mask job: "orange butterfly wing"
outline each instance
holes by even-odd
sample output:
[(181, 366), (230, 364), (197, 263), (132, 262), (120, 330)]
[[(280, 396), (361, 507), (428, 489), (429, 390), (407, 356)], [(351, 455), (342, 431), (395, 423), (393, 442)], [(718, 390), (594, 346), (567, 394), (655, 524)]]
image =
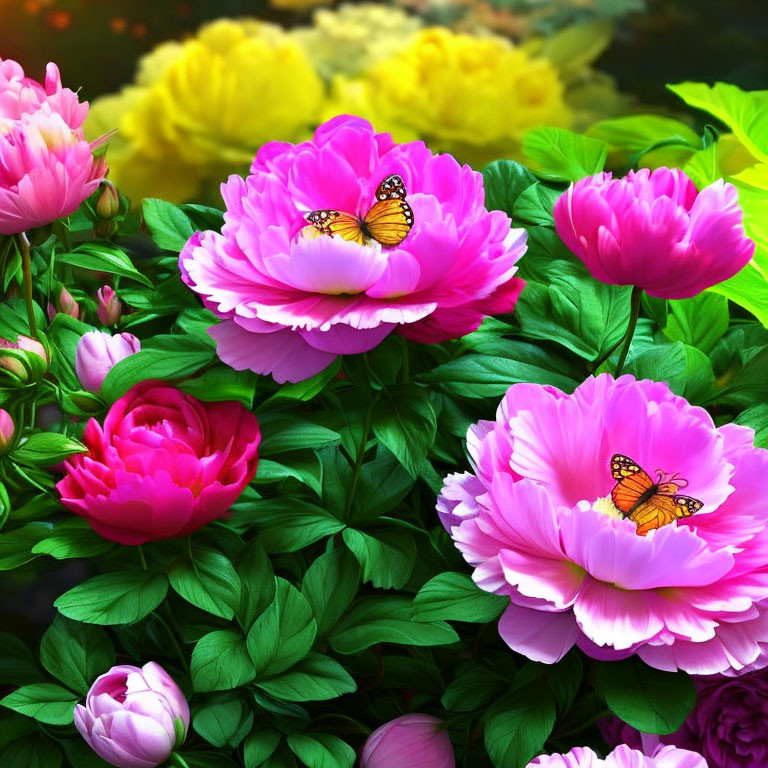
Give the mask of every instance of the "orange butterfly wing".
[(365, 234), (357, 217), (337, 210), (315, 210), (306, 214), (305, 220), (321, 232), (329, 236), (339, 235), (343, 240), (355, 241), (363, 245), (365, 241)]
[(615, 506), (626, 516), (640, 500), (644, 493), (650, 490), (654, 484), (652, 478), (630, 458), (620, 454), (615, 454), (611, 460), (611, 468), (612, 476), (617, 482), (611, 493), (612, 500)]
[(677, 519), (690, 516), (701, 509), (703, 505), (701, 501), (685, 496), (668, 496), (657, 494), (639, 506), (628, 517), (637, 524), (637, 534), (643, 536), (649, 531), (666, 525)]
[(389, 198), (384, 200), (380, 200), (373, 205), (364, 219), (364, 225), (371, 237), (383, 245), (388, 246), (395, 246), (402, 242), (408, 235), (413, 224), (413, 212), (410, 206), (403, 198)]

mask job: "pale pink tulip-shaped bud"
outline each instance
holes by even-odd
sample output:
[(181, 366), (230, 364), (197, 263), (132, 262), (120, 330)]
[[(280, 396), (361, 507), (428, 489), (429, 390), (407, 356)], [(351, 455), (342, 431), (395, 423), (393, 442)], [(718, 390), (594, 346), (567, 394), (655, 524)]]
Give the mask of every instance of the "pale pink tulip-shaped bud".
[(141, 668), (127, 665), (116, 666), (96, 680), (88, 693), (85, 705), (77, 705), (74, 714), (74, 723), (83, 738), (102, 759), (119, 768), (155, 768), (167, 760), (173, 751), (183, 743), (189, 726), (190, 713), (188, 704), (182, 692), (170, 676), (156, 662), (149, 662)]
[(719, 179), (699, 192), (689, 177), (680, 169), (631, 170), (625, 178), (613, 179), (609, 172), (580, 179), (558, 198), (553, 211), (558, 235), (572, 252), (582, 260), (594, 278), (608, 284), (637, 286), (652, 296), (664, 299), (690, 298), (738, 273), (752, 258), (755, 246), (745, 233), (736, 187)]
[(133, 335), (129, 333), (124, 333), (113, 336), (109, 332), (95, 331), (89, 331), (80, 338), (76, 351), (75, 362), (76, 373), (81, 383), (86, 390), (97, 393), (101, 388), (103, 382), (110, 370), (120, 361), (140, 351), (140, 341)]
[(6, 339), (0, 338), (0, 350), (14, 350), (23, 354), (19, 355), (0, 354), (0, 368), (4, 369), (15, 375), (22, 382), (40, 378), (48, 368), (49, 359), (44, 346), (37, 340), (20, 334), (16, 342), (12, 342)]
[(102, 325), (109, 326), (114, 325), (119, 319), (122, 313), (122, 304), (113, 288), (107, 285), (105, 285), (96, 292), (98, 306), (97, 311), (98, 317)]
[(455, 758), (449, 735), (443, 721), (430, 715), (415, 713), (397, 718), (385, 724), (372, 733), (364, 745), (360, 760), (360, 768), (455, 768)]
[(80, 313), (80, 309), (78, 304), (66, 288), (62, 286), (57, 299), (55, 305), (49, 302), (48, 307), (48, 315), (51, 322), (57, 313), (66, 314), (78, 320)]
[(0, 409), (0, 455), (7, 453), (13, 442), (15, 431), (15, 426), (11, 416), (5, 409)]

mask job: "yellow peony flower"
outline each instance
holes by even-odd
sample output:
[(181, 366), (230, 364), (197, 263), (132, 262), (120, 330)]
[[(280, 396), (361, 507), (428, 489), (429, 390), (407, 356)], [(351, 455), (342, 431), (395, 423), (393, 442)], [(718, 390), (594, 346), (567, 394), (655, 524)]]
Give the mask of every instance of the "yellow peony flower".
[(502, 38), (473, 36), (455, 33), (445, 28), (428, 28), (416, 34), (409, 45), (390, 58), (373, 64), (361, 78), (336, 77), (333, 86), (334, 97), (328, 112), (353, 112), (369, 118), (377, 129), (390, 131), (400, 140), (411, 134), (420, 136), (435, 150), (451, 152), (461, 160), (477, 166), (503, 156), (518, 156), (523, 135), (532, 128), (542, 125), (570, 127), (573, 114), (564, 101), (564, 87), (553, 65), (546, 58), (534, 57)]
[(119, 133), (109, 149), (110, 176), (129, 197), (160, 196), (177, 202), (211, 194), (228, 174), (246, 169), (260, 146), (271, 139), (295, 141), (307, 138), (319, 120), (325, 87), (301, 47), (278, 27), (251, 20), (222, 20), (204, 26), (195, 37), (181, 43), (164, 43), (140, 62), (137, 85), (128, 87), (119, 94), (102, 97), (93, 104), (87, 128), (93, 136), (106, 127), (119, 127)]
[(399, 8), (375, 3), (343, 4), (335, 9), (321, 9), (314, 12), (312, 26), (297, 28), (290, 34), (301, 45), (320, 74), (329, 79), (336, 74), (358, 75), (376, 62), (391, 56), (404, 47), (422, 26), (421, 20)]

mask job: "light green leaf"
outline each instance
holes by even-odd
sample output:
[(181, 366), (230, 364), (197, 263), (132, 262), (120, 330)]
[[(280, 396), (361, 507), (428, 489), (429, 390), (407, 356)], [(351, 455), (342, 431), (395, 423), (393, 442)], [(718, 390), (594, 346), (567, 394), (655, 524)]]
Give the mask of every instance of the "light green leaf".
[(77, 698), (72, 692), (58, 685), (50, 683), (38, 683), (24, 686), (0, 700), (1, 705), (46, 724), (53, 725), (71, 725), (73, 721), (73, 713)]
[(63, 434), (51, 432), (50, 433), (39, 432), (30, 435), (14, 449), (11, 455), (12, 460), (24, 465), (33, 466), (49, 467), (62, 461), (72, 454), (83, 453), (87, 452), (87, 448), (80, 442)]
[(288, 745), (295, 755), (309, 768), (352, 768), (356, 757), (355, 750), (338, 737), (330, 734), (293, 734), (288, 736)]
[(80, 245), (70, 252), (56, 255), (56, 262), (99, 272), (105, 272), (133, 280), (151, 288), (153, 283), (144, 275), (135, 268), (128, 255), (118, 247), (105, 243), (93, 242)]
[(236, 688), (250, 683), (255, 676), (255, 669), (247, 651), (245, 637), (237, 631), (226, 629), (212, 632), (202, 637), (195, 646), (191, 661), (191, 672), (194, 689), (198, 692), (206, 692)]
[(342, 536), (345, 543), (356, 557), (361, 567), (363, 582), (371, 582), (374, 587), (389, 589), (400, 589), (407, 583), (414, 569), (416, 561), (416, 544), (410, 531), (387, 529), (365, 532), (348, 528), (343, 531)]
[(195, 731), (204, 739), (217, 748), (227, 746), (234, 748), (242, 741), (250, 730), (253, 723), (253, 714), (250, 708), (236, 692), (228, 692), (209, 699), (203, 705), (196, 708), (193, 714), (192, 722)]
[(112, 548), (114, 544), (95, 533), (86, 520), (79, 519), (62, 521), (44, 538), (32, 547), (32, 554), (46, 554), (57, 559), (81, 558), (92, 557), (102, 554)]
[(145, 198), (142, 207), (143, 217), (155, 243), (160, 249), (176, 252), (180, 252), (188, 240), (196, 231), (190, 219), (178, 206), (163, 200), (152, 198)]
[(196, 546), (192, 549), (191, 556), (186, 555), (176, 559), (169, 567), (168, 576), (171, 585), (176, 592), (187, 601), (207, 612), (225, 619), (231, 619), (240, 603), (240, 580), (234, 566), (224, 554), (214, 550)]
[(413, 603), (414, 618), (419, 621), (450, 620), (469, 622), (487, 623), (498, 619), (509, 603), (508, 597), (485, 592), (477, 586), (469, 575), (456, 572), (447, 572), (438, 575), (426, 583), (414, 598)]
[(525, 156), (532, 161), (533, 170), (542, 178), (555, 181), (573, 181), (602, 171), (607, 157), (607, 146), (605, 142), (583, 136), (562, 128), (542, 127), (529, 131), (523, 138), (522, 149)]

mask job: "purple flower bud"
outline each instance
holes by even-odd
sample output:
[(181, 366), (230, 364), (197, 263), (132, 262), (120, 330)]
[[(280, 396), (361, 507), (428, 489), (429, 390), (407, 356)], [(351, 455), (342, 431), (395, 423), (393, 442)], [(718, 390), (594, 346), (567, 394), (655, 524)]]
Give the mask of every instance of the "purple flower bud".
[(85, 706), (77, 705), (74, 714), (75, 726), (88, 744), (102, 759), (119, 768), (154, 768), (167, 760), (173, 751), (183, 743), (189, 726), (190, 714), (188, 703), (173, 679), (156, 662), (149, 662), (141, 668), (127, 665), (116, 666), (96, 680), (88, 693)]
[(91, 331), (86, 333), (81, 337), (76, 350), (75, 368), (78, 378), (85, 389), (92, 392), (98, 392), (101, 388), (103, 382), (109, 371), (121, 360), (140, 351), (140, 341), (130, 333), (124, 333), (113, 336), (109, 332)]
[(6, 410), (0, 408), (0, 455), (1, 455), (7, 452), (12, 444), (15, 432), (15, 426), (12, 418)]
[(385, 724), (372, 733), (364, 745), (360, 760), (360, 768), (455, 768), (455, 759), (449, 735), (442, 721), (430, 715), (415, 713), (397, 718)]
[(122, 303), (112, 287), (105, 285), (96, 292), (98, 307), (97, 312), (99, 320), (103, 325), (108, 326), (114, 325), (119, 319), (122, 313)]

